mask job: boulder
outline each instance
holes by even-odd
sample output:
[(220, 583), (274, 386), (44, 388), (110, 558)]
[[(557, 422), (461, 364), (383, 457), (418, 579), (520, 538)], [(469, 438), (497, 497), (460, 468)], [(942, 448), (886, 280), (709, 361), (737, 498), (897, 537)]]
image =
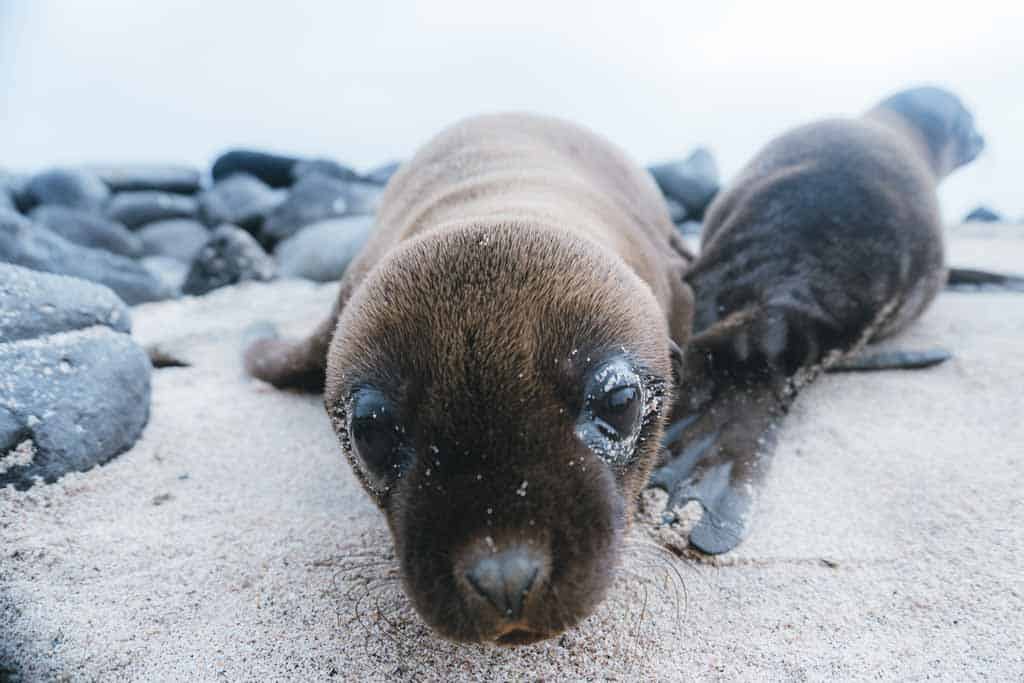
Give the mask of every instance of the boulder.
[(360, 180), (359, 174), (349, 167), (329, 159), (310, 159), (297, 161), (291, 171), (293, 182), (298, 180), (305, 176), (313, 174), (320, 174), (346, 181)]
[(201, 189), (201, 175), (198, 170), (187, 166), (155, 164), (117, 164), (90, 166), (86, 168), (94, 173), (114, 192), (139, 191), (149, 190), (182, 194), (194, 194)]
[(178, 218), (195, 218), (198, 213), (198, 203), (195, 198), (172, 193), (156, 191), (133, 191), (116, 193), (110, 200), (106, 208), (107, 216), (126, 225), (130, 228), (134, 228), (157, 221)]
[(681, 204), (692, 219), (702, 220), (705, 210), (720, 189), (719, 175), (717, 165), (709, 150), (705, 148), (697, 148), (684, 160), (664, 163), (650, 167), (649, 171), (666, 197), (673, 199)]
[(236, 225), (254, 234), (258, 234), (267, 215), (285, 200), (287, 193), (283, 190), (275, 190), (251, 174), (239, 172), (231, 175), (219, 181), (211, 188), (199, 195), (200, 218), (208, 225), (218, 225), (225, 223)]
[(210, 237), (210, 230), (197, 221), (186, 219), (173, 219), (153, 222), (138, 230), (137, 234), (141, 240), (144, 256), (163, 256), (176, 259), (187, 265), (191, 263), (198, 252)]
[(0, 262), (10, 263), (45, 272), (68, 275), (110, 286), (128, 305), (167, 298), (169, 294), (162, 284), (140, 265), (131, 259), (102, 250), (77, 245), (15, 213), (0, 210)]
[(387, 184), (391, 178), (401, 165), (401, 162), (393, 161), (375, 168), (362, 175), (362, 179), (367, 182), (377, 184), (382, 186)]
[(28, 340), (0, 343), (0, 486), (13, 485), (20, 489), (29, 488), (38, 477), (50, 484), (69, 471), (84, 471), (103, 463), (131, 447), (141, 434), (149, 416), (151, 363), (148, 356), (128, 335), (103, 326), (92, 327)]
[(278, 261), (279, 274), (284, 277), (303, 278), (323, 282), (340, 279), (349, 263), (365, 244), (375, 225), (375, 219), (371, 216), (353, 216), (324, 221), (306, 227), (290, 238), (278, 244), (274, 254)]
[(0, 343), (7, 343), (100, 325), (125, 333), (130, 332), (130, 310), (110, 288), (76, 278), (37, 271), (0, 262)]
[(348, 184), (338, 179), (319, 174), (311, 174), (300, 178), (292, 188), (286, 200), (277, 207), (267, 216), (260, 234), (261, 242), (266, 245), (272, 245), (293, 235), (302, 228), (319, 221), (344, 215), (348, 210)]
[(182, 289), (183, 293), (193, 295), (201, 295), (220, 287), (248, 280), (264, 281), (273, 279), (276, 275), (276, 265), (274, 261), (251, 235), (240, 228), (230, 225), (222, 225), (213, 232), (209, 240), (201, 249), (192, 263)]
[(27, 206), (21, 206), (23, 210), (39, 204), (48, 204), (89, 211), (100, 211), (110, 197), (110, 191), (105, 183), (95, 174), (83, 169), (51, 169), (32, 176), (28, 181), (25, 191)]
[(219, 181), (236, 173), (246, 173), (258, 178), (270, 186), (276, 188), (290, 186), (293, 180), (292, 169), (298, 159), (291, 157), (245, 149), (229, 150), (217, 158), (212, 166), (211, 173), (214, 182)]
[(73, 243), (83, 246), (100, 249), (132, 258), (138, 257), (142, 251), (142, 241), (122, 224), (94, 213), (60, 206), (42, 205), (32, 210), (30, 216), (32, 220)]
[(964, 218), (962, 222), (1003, 222), (1003, 217), (993, 210), (985, 206), (978, 206), (967, 214)]

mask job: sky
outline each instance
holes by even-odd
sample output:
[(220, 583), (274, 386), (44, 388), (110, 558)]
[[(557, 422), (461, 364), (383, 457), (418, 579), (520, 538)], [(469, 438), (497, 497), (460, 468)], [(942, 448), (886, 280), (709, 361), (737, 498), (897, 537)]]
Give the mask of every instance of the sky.
[(1015, 219), (1024, 215), (1024, 2), (810, 2), (591, 2), (522, 0), (500, 3), (437, 0), (414, 2), (318, 2), (78, 0), (0, 0), (0, 167), (23, 170), (83, 162), (154, 161), (207, 165), (221, 149), (242, 145), (290, 153), (331, 157), (363, 169), (408, 155), (442, 127), (473, 113), (508, 110), (535, 111), (574, 120), (613, 140), (643, 164), (683, 157), (697, 144), (712, 148), (726, 181), (765, 143), (788, 128), (822, 117), (858, 115), (888, 93), (918, 84), (938, 84), (957, 92), (972, 110), (990, 146), (982, 158), (945, 181), (939, 191), (946, 217), (954, 221), (975, 205), (986, 204)]

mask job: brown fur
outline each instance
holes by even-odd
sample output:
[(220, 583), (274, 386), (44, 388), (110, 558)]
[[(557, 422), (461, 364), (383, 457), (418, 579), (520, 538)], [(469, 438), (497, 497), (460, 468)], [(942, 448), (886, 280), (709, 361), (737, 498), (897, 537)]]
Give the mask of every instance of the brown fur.
[[(695, 499), (705, 504), (705, 518), (691, 534), (691, 543), (708, 552), (723, 552), (738, 544), (749, 525), (754, 489), (764, 472), (774, 430), (796, 392), (822, 369), (871, 340), (899, 331), (922, 313), (945, 282), (941, 224), (935, 188), (941, 177), (976, 157), (982, 145), (970, 115), (955, 96), (931, 87), (897, 93), (860, 118), (822, 121), (797, 128), (769, 143), (714, 202), (707, 212), (701, 254), (685, 277), (695, 294), (694, 336), (687, 350), (685, 393), (677, 408), (676, 420), (690, 420), (688, 428), (673, 431), (672, 450), (679, 455), (655, 475), (655, 482), (671, 491), (671, 506)], [(691, 449), (694, 443), (705, 444), (700, 454)]]
[[(544, 584), (531, 591), (511, 643), (557, 634), (589, 613), (603, 596), (637, 497), (655, 461), (672, 385), (672, 343), (687, 342), (693, 300), (681, 276), (688, 262), (654, 182), (618, 150), (586, 130), (552, 119), (522, 115), (476, 117), (449, 128), (422, 149), (389, 183), (379, 212), (377, 233), (344, 276), (336, 309), (309, 339), (301, 342), (261, 340), (246, 353), (249, 372), (280, 386), (325, 387), (325, 405), (352, 467), (387, 516), (401, 564), (403, 583), (419, 613), (444, 636), (460, 640), (494, 640), (511, 628), (476, 600), (458, 571), (461, 558), (488, 545), (528, 544), (545, 552)], [(596, 456), (574, 433), (589, 371), (610, 356), (625, 356), (634, 364), (653, 402), (630, 461), (612, 465)], [(395, 402), (413, 458), (395, 482), (379, 488), (366, 476), (351, 446), (351, 396), (369, 385)]]

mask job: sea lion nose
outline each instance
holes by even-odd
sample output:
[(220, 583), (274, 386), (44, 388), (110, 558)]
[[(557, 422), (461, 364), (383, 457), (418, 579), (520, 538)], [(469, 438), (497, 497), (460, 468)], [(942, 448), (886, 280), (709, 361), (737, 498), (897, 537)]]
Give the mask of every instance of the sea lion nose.
[(517, 619), (521, 616), (523, 605), (531, 589), (538, 585), (543, 563), (536, 553), (523, 546), (514, 546), (484, 556), (471, 565), (464, 575), (473, 588), (484, 598), (506, 619)]

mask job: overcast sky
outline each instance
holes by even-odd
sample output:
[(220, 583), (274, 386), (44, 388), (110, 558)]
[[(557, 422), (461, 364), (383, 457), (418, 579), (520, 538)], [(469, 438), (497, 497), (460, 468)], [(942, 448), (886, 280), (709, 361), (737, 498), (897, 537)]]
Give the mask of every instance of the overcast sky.
[(0, 0), (0, 166), (27, 169), (80, 161), (153, 160), (206, 164), (221, 148), (240, 145), (328, 156), (362, 167), (406, 156), (442, 126), (471, 113), (515, 109), (555, 114), (584, 124), (622, 145), (643, 163), (679, 157), (700, 143), (712, 147), (727, 179), (771, 137), (790, 127), (823, 116), (857, 114), (891, 91), (922, 83), (942, 84), (960, 94), (973, 110), (990, 147), (982, 158), (947, 181), (940, 194), (950, 220), (984, 202), (1016, 218), (1024, 215), (1024, 2), (786, 2), (782, 0), (714, 3), (533, 1), (501, 2), (262, 2), (114, 0)]

